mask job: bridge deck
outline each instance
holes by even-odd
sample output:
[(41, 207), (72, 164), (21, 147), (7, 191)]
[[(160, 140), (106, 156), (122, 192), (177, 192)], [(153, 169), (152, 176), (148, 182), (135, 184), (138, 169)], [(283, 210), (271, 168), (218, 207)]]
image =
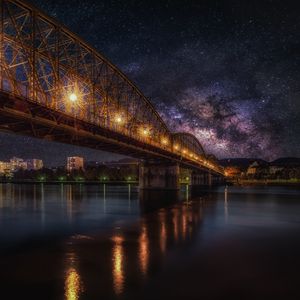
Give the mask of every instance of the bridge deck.
[(36, 103), (20, 98), (12, 96), (8, 93), (0, 92), (0, 130), (33, 137), (85, 147), (100, 150), (112, 152), (146, 160), (154, 160), (166, 163), (179, 163), (181, 166), (195, 169), (208, 170), (209, 169), (192, 162), (179, 155), (147, 143), (138, 140), (134, 140), (118, 132), (103, 128), (60, 112), (45, 107)]

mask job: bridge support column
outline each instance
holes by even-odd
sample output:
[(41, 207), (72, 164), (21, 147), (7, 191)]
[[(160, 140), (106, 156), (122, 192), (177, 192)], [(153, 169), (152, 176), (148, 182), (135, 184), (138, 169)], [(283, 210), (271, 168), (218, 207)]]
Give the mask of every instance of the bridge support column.
[(140, 189), (175, 190), (179, 190), (180, 187), (179, 182), (179, 168), (178, 164), (156, 163), (151, 163), (145, 162), (147, 163), (140, 164), (139, 173), (139, 187)]
[(208, 186), (211, 187), (213, 182), (213, 177), (211, 173), (209, 171), (207, 175), (208, 177)]
[(213, 177), (211, 173), (209, 172), (193, 172), (192, 175), (191, 185), (194, 186), (212, 186), (213, 182)]
[(199, 172), (194, 173), (193, 171), (192, 176), (191, 185), (193, 186), (197, 185), (195, 186), (201, 186), (205, 184), (204, 179), (204, 174)]

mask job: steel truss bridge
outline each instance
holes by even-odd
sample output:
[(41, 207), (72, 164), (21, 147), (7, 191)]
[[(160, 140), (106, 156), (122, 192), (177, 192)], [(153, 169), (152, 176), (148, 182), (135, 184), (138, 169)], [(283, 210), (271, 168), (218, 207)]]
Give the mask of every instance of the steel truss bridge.
[(223, 175), (223, 169), (215, 162), (209, 159), (197, 138), (189, 133), (172, 133), (150, 102), (135, 85), (116, 67), (94, 49), (59, 23), (32, 6), (21, 1), (13, 0), (0, 0), (0, 130), (8, 131), (40, 138), (114, 152), (148, 160), (159, 160), (169, 162), (177, 162), (184, 167), (208, 170), (216, 174)]

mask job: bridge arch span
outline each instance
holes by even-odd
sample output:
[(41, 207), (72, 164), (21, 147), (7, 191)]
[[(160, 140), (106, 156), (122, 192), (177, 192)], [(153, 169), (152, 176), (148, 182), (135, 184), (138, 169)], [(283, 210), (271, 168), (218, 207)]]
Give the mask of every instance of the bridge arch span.
[[(173, 147), (177, 150), (182, 152), (183, 153), (190, 151), (191, 152), (187, 154), (189, 155), (193, 155), (198, 158), (203, 160), (206, 156), (204, 149), (199, 140), (192, 134), (184, 132), (176, 132), (178, 133), (173, 133)], [(193, 158), (193, 156), (190, 157)]]
[(159, 141), (161, 136), (170, 136), (170, 132), (165, 123), (150, 102), (132, 82), (121, 71), (102, 55), (76, 35), (63, 26), (34, 7), (22, 1), (14, 0), (0, 0), (3, 19), (1, 23), (2, 41), (3, 49), (1, 58), (2, 74), (2, 85), (1, 89), (10, 93), (21, 96), (45, 106), (69, 114), (73, 114), (78, 118), (98, 125), (120, 131), (133, 137), (147, 137), (151, 135), (153, 141)]
[(145, 159), (157, 158), (200, 168), (204, 166), (219, 172), (218, 165), (203, 164), (207, 159), (202, 146), (195, 136), (187, 133), (172, 133), (151, 103), (133, 83), (122, 72), (100, 53), (62, 25), (33, 6), (19, 0), (0, 0), (0, 129), (33, 136), (119, 153)]

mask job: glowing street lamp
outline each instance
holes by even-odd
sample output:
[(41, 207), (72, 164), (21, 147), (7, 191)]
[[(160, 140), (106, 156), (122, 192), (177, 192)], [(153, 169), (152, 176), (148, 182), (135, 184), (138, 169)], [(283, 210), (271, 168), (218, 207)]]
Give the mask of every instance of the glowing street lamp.
[(180, 149), (179, 148), (179, 147), (176, 143), (174, 146), (175, 151), (176, 150)]

